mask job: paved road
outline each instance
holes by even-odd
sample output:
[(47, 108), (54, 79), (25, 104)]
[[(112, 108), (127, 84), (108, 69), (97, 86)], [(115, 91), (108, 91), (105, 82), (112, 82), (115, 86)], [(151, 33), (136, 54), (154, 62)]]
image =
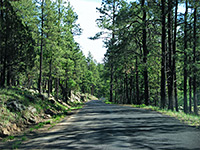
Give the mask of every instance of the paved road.
[(149, 110), (145, 110), (136, 108), (132, 108), (127, 106), (107, 105), (100, 101), (89, 101), (85, 107), (76, 114), (72, 115), (70, 118), (63, 121), (57, 125), (50, 131), (36, 135), (31, 139), (23, 143), (19, 149), (44, 149), (83, 150), (152, 150), (200, 150), (200, 130), (188, 126), (181, 123), (177, 120), (172, 118)]

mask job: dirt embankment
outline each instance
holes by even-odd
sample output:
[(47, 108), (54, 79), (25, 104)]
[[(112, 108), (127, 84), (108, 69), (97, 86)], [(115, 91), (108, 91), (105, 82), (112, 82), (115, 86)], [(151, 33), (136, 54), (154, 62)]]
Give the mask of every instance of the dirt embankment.
[(72, 109), (83, 103), (88, 100), (95, 99), (95, 97), (90, 96), (92, 95), (86, 94), (76, 93), (72, 92), (70, 97), (67, 103), (62, 100), (58, 99), (55, 99), (51, 94), (49, 98), (47, 94), (40, 94), (37, 90), (17, 88), (10, 88), (8, 89), (0, 89), (0, 138), (15, 134), (29, 127), (48, 120), (57, 115), (66, 114)]

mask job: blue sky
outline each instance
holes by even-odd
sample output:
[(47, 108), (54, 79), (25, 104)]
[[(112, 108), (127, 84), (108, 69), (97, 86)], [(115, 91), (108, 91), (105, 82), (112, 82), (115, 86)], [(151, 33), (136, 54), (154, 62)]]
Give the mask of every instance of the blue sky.
[(96, 12), (96, 7), (100, 7), (101, 5), (101, 0), (69, 0), (74, 9), (74, 10), (78, 15), (78, 22), (83, 30), (82, 35), (80, 36), (75, 37), (75, 39), (80, 45), (81, 49), (86, 56), (87, 56), (89, 51), (92, 53), (93, 57), (93, 58), (97, 60), (97, 62), (103, 62), (104, 54), (106, 53), (106, 49), (104, 47), (103, 49), (103, 44), (102, 40), (96, 40), (94, 41), (87, 38), (94, 36), (97, 32), (101, 31), (100, 30), (97, 26), (95, 21), (98, 17), (99, 19), (99, 13)]
[[(93, 40), (88, 39), (88, 38), (93, 36), (98, 32), (101, 30), (97, 27), (95, 20), (100, 17), (99, 16), (100, 14), (96, 12), (96, 7), (100, 7), (101, 5), (102, 0), (68, 0), (71, 4), (73, 6), (74, 10), (78, 15), (78, 22), (83, 30), (82, 35), (80, 36), (75, 37), (75, 39), (80, 45), (81, 49), (85, 55), (86, 56), (87, 56), (89, 51), (92, 53), (93, 57), (93, 58), (97, 60), (97, 62), (103, 62), (104, 54), (106, 53), (106, 49), (102, 46), (104, 45), (102, 40), (101, 39), (93, 41)], [(179, 12), (183, 12), (183, 14), (185, 10), (183, 5), (182, 5), (180, 6), (179, 7)]]

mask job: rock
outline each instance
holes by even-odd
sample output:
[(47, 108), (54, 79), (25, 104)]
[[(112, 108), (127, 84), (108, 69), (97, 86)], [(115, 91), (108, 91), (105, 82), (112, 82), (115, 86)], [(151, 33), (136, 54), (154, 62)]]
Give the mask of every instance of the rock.
[(70, 108), (70, 106), (61, 100), (59, 99), (58, 98), (58, 102), (62, 104), (64, 106), (68, 108)]
[(44, 98), (48, 99), (48, 93), (43, 93), (42, 96), (43, 94)]
[(40, 92), (36, 89), (29, 89), (29, 93), (30, 92), (34, 94), (36, 94)]
[(2, 128), (1, 130), (3, 131), (1, 131), (3, 136), (7, 136), (11, 134), (10, 133), (7, 128)]
[(12, 128), (14, 131), (17, 131), (17, 126), (18, 125), (14, 124), (13, 123)]
[(20, 132), (21, 131), (19, 127), (14, 123), (11, 128), (12, 132), (17, 132), (15, 131)]
[(21, 112), (26, 109), (26, 107), (18, 102), (19, 101), (13, 100), (15, 101), (12, 101), (8, 103), (7, 104), (7, 108), (11, 111), (17, 111)]
[(46, 114), (42, 117), (44, 117), (44, 119), (48, 119), (52, 117), (51, 116), (50, 114)]
[(29, 105), (28, 110), (33, 114), (37, 112), (37, 109), (32, 106), (30, 106)]
[(35, 89), (29, 89), (29, 93), (30, 92), (33, 94), (39, 93), (39, 91)]
[(80, 98), (75, 95), (74, 96), (74, 100), (78, 102), (80, 102)]
[(47, 109), (46, 111), (45, 109), (45, 113), (51, 115), (51, 116), (56, 115), (56, 112), (51, 109)]
[(55, 105), (56, 101), (54, 97), (50, 97), (49, 100), (53, 105), (54, 103)]
[(35, 118), (34, 117), (30, 117), (28, 120), (28, 122), (32, 123), (30, 124), (35, 124), (37, 122)]

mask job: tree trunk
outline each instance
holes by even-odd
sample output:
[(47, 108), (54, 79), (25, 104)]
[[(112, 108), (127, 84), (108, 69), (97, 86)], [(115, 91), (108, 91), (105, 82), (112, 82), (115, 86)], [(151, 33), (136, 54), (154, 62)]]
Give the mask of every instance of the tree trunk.
[[(192, 77), (190, 75), (189, 80), (189, 113), (193, 112), (192, 111)], [(191, 73), (191, 68), (190, 71)], [(190, 59), (190, 61), (191, 61), (191, 60)]]
[(56, 78), (55, 80), (55, 84), (56, 86), (55, 88), (56, 96), (57, 101), (58, 99), (59, 94), (58, 96), (59, 93), (59, 78)]
[[(130, 88), (129, 89), (129, 93), (131, 105), (133, 102), (133, 92), (132, 94), (133, 88), (133, 75), (131, 74), (129, 84)], [(132, 70), (131, 73), (133, 72)]]
[(188, 113), (188, 109), (187, 98), (187, 35), (188, 37), (187, 32), (187, 23), (188, 7), (188, 1), (186, 0), (185, 6), (186, 4), (185, 18), (185, 22), (184, 37), (184, 112), (187, 113)]
[(165, 21), (166, 23), (165, 18), (165, 0), (162, 0), (162, 56), (161, 60), (162, 58), (161, 67), (161, 108), (164, 108), (166, 103), (166, 84), (165, 86), (166, 82), (165, 74), (166, 66), (166, 58), (165, 54), (166, 52), (165, 48), (166, 40), (166, 36)]
[(177, 112), (179, 111), (178, 108), (178, 103), (177, 88), (176, 73), (176, 43), (177, 27), (177, 18), (178, 4), (178, 0), (176, 0), (175, 13), (175, 19), (174, 30), (174, 34), (173, 49), (173, 63), (172, 70), (174, 78), (174, 84), (173, 82), (174, 88), (174, 96), (175, 104), (175, 108)]
[[(1, 52), (0, 59), (0, 87), (4, 85), (2, 85), (3, 83), (2, 84), (3, 77), (3, 66), (2, 68), (3, 64), (3, 60), (4, 60), (3, 56), (4, 52), (3, 43), (3, 38), (4, 40), (3, 36), (4, 32), (3, 34), (3, 28), (4, 24), (3, 21), (4, 23), (3, 16), (3, 9), (1, 9), (0, 14), (1, 12), (0, 16), (0, 20), (2, 27), (2, 29), (0, 31), (0, 46), (1, 44), (0, 49), (0, 54)], [(0, 0), (1, 8), (3, 8), (3, 0)]]
[(144, 90), (145, 94), (145, 105), (149, 105), (149, 88), (148, 77), (147, 62), (147, 55), (148, 53), (147, 46), (146, 42), (147, 44), (147, 37), (146, 24), (147, 26), (146, 21), (146, 8), (144, 7), (145, 5), (145, 0), (142, 0), (143, 17), (142, 19), (143, 23), (143, 41), (142, 39), (143, 47), (143, 62), (145, 67), (144, 68), (144, 76), (145, 92)]
[(11, 66), (7, 67), (7, 86), (11, 86), (11, 67), (9, 67)]
[(193, 51), (193, 64), (194, 68), (193, 75), (193, 96), (194, 108), (194, 112), (197, 116), (198, 114), (197, 100), (196, 85), (196, 76), (197, 72), (196, 63), (196, 44), (197, 42), (196, 31), (197, 15), (197, 8), (195, 5), (194, 12), (194, 29), (193, 33), (194, 35), (193, 34), (194, 38)]
[(172, 1), (169, 1), (168, 4), (168, 57), (169, 55), (168, 62), (168, 72), (167, 70), (168, 74), (167, 72), (168, 78), (167, 78), (168, 80), (168, 102), (169, 100), (168, 109), (174, 110), (173, 109), (173, 79), (174, 81), (173, 77), (172, 64)]
[(41, 95), (42, 89), (42, 71), (43, 57), (43, 33), (44, 19), (44, 0), (42, 0), (41, 9), (42, 7), (41, 14), (42, 12), (41, 22), (42, 26), (41, 24), (41, 38), (40, 53), (40, 68), (39, 81), (39, 85), (38, 83), (39, 87), (39, 92)]
[(52, 74), (51, 76), (52, 72), (52, 60), (50, 60), (49, 69), (49, 74), (48, 87), (48, 98), (50, 96), (52, 89)]
[(128, 74), (126, 72), (126, 80), (125, 78), (126, 82), (126, 95), (127, 103), (130, 104), (131, 104), (131, 101), (129, 97), (129, 92), (128, 79)]
[(136, 101), (139, 106), (141, 103), (140, 97), (139, 84), (139, 80), (138, 67), (138, 59), (136, 55)]
[[(111, 60), (110, 64), (111, 62), (110, 69), (110, 102), (113, 102), (113, 71), (114, 73), (113, 64), (113, 58), (111, 55)], [(113, 3), (113, 9), (112, 24), (113, 28), (115, 24), (115, 16), (116, 8), (115, 4), (116, 6), (115, 2), (117, 1), (114, 0)], [(112, 32), (112, 40), (111, 38), (112, 42), (112, 46), (114, 46), (114, 42), (115, 36), (114, 29)]]
[[(5, 8), (5, 12), (4, 13), (2, 9), (1, 12), (1, 17), (3, 22), (5, 21), (5, 23), (3, 24), (7, 27), (5, 27), (5, 31), (3, 32), (5, 32), (4, 36), (2, 40), (5, 44), (4, 48), (3, 46), (2, 49), (2, 53), (3, 51), (2, 58), (2, 64), (3, 66), (1, 76), (1, 81), (0, 85), (1, 84), (0, 86), (3, 87), (5, 86), (6, 80), (6, 71), (7, 67), (6, 69), (7, 63), (7, 53), (9, 51), (8, 46), (8, 40), (9, 30), (8, 26), (9, 28), (8, 19), (8, 7), (6, 5), (6, 1), (4, 4), (3, 1), (1, 1), (1, 5), (3, 6), (4, 5), (6, 9)], [(5, 19), (4, 21), (4, 15), (2, 14), (5, 14)], [(7, 52), (6, 51), (7, 49)]]
[(113, 102), (113, 64), (111, 64), (110, 71), (110, 100), (108, 101)]

